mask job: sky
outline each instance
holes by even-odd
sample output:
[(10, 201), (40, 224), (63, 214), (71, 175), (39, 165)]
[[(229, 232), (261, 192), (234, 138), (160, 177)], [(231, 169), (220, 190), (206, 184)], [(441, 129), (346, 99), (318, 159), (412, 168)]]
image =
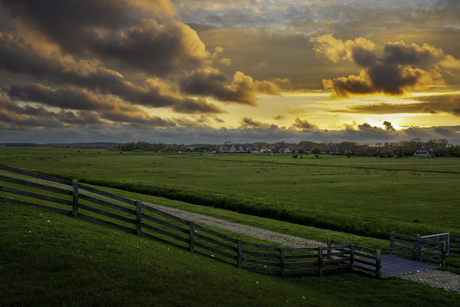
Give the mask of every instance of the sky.
[(122, 142), (141, 141), (186, 144), (204, 143), (297, 142), (305, 140), (317, 142), (336, 142), (349, 141), (365, 144), (396, 142), (418, 138), (424, 141), (447, 138), (453, 144), (460, 144), (460, 0), (347, 0), (343, 1), (323, 0), (58, 0), (0, 0), (0, 142), (68, 143), (77, 142)]

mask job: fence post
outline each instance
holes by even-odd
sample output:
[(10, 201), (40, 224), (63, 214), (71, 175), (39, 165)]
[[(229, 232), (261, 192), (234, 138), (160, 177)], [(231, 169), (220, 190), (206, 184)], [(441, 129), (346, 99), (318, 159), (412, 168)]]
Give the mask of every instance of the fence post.
[(237, 241), (237, 267), (241, 269), (242, 267), (242, 241), (243, 240), (239, 239)]
[(446, 247), (447, 245), (445, 240), (443, 243), (443, 248), (441, 257), (442, 261), (442, 265), (443, 265), (447, 264), (445, 262), (446, 254), (447, 250), (446, 252)]
[(379, 278), (380, 278), (381, 274), (381, 250), (376, 250), (376, 277)]
[(189, 221), (189, 251), (192, 253), (194, 253), (194, 222)]
[(283, 275), (284, 275), (285, 259), (285, 248), (280, 248), (280, 274)]
[(322, 275), (322, 271), (323, 259), (322, 260), (323, 252), (323, 247), (322, 246), (318, 247), (318, 273), (320, 277)]
[(354, 244), (350, 244), (350, 266), (353, 271), (354, 269)]
[(73, 179), (72, 182), (72, 214), (74, 218), (77, 218), (78, 216), (78, 181), (77, 179)]
[[(328, 238), (327, 243), (327, 254), (330, 254), (331, 253), (332, 239), (330, 238)], [(326, 256), (325, 259), (326, 260), (329, 258)]]
[(138, 200), (136, 202), (136, 234), (139, 236), (143, 235), (142, 234), (141, 224), (142, 208), (142, 202)]
[(390, 232), (390, 255), (394, 255), (394, 251), (393, 253), (394, 247), (394, 232), (392, 232), (394, 231)]
[(416, 234), (415, 237), (416, 244), (414, 244), (414, 257), (416, 260), (420, 260), (421, 254), (421, 239), (419, 234)]

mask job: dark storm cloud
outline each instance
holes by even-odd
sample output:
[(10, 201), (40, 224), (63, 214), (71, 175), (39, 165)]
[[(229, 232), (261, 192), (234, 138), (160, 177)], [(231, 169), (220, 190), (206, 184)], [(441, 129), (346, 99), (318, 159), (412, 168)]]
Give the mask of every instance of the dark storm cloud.
[(224, 102), (233, 102), (255, 106), (257, 103), (256, 93), (261, 93), (273, 95), (279, 95), (279, 87), (275, 83), (268, 81), (256, 81), (252, 78), (239, 71), (235, 72), (234, 79), (230, 85), (225, 85), (227, 79), (221, 72), (214, 70), (209, 71), (198, 71), (180, 81), (181, 90), (187, 94), (204, 96), (209, 95), (218, 100)]
[(407, 45), (403, 42), (387, 43), (384, 48), (384, 56), (380, 58), (375, 54), (375, 44), (368, 40), (361, 38), (351, 41), (344, 42), (328, 35), (310, 39), (314, 44), (314, 49), (318, 56), (324, 56), (335, 62), (348, 59), (361, 69), (359, 76), (355, 75), (323, 80), (324, 88), (333, 90), (338, 96), (345, 97), (349, 94), (363, 94), (382, 93), (390, 95), (401, 95), (407, 90), (421, 88), (428, 85), (444, 84), (443, 73), (448, 73), (453, 69), (460, 69), (460, 62), (449, 55), (445, 55), (441, 49), (425, 44), (421, 46), (414, 44)]
[(268, 130), (276, 130), (280, 129), (277, 125), (264, 123), (260, 121), (258, 121), (248, 117), (244, 117), (240, 122), (241, 126), (240, 128), (252, 128)]
[(406, 100), (417, 100), (421, 102), (414, 102), (398, 103), (394, 104), (388, 103), (379, 103), (349, 106), (345, 109), (334, 109), (329, 112), (336, 113), (371, 114), (390, 114), (413, 113), (432, 113), (430, 114), (445, 113), (460, 116), (460, 96), (456, 95), (431, 95), (429, 96), (421, 96), (406, 98)]
[(311, 130), (319, 128), (317, 126), (317, 125), (309, 123), (308, 121), (299, 119), (300, 118), (296, 118), (295, 122), (291, 125), (294, 126), (296, 128), (304, 130)]
[(384, 127), (385, 125), (385, 130), (390, 130), (388, 131), (394, 130), (396, 129), (392, 126), (391, 122), (385, 121), (383, 123)]

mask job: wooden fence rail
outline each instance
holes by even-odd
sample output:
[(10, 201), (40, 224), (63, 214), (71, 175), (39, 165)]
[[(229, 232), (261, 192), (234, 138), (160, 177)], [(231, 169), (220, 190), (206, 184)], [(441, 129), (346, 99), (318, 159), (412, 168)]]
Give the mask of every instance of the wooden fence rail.
[[(285, 275), (314, 273), (320, 275), (326, 270), (355, 269), (372, 273), (376, 276), (380, 276), (380, 251), (370, 249), (330, 239), (327, 247), (303, 248), (280, 248), (245, 242), (240, 239), (236, 239), (172, 215), (137, 201), (102, 191), (80, 183), (76, 180), (65, 180), (3, 165), (0, 165), (0, 170), (16, 174), (16, 177), (0, 175), (0, 180), (14, 186), (0, 186), (0, 193), (10, 197), (0, 196), (0, 202), (28, 205), (54, 210), (55, 212), (107, 225), (140, 236), (169, 244), (181, 249), (233, 265), (239, 268), (261, 272)], [(40, 179), (40, 183), (24, 180), (24, 176), (28, 179), (33, 178)], [(36, 190), (48, 191), (50, 195), (39, 194)], [(61, 187), (46, 185), (42, 181), (46, 181), (53, 185), (57, 184)], [(25, 187), (35, 192), (19, 189)], [(41, 200), (40, 204), (33, 201), (35, 199)]]
[[(377, 277), (381, 276), (382, 259), (381, 258), (381, 250), (377, 250), (364, 247), (352, 244), (351, 243), (349, 248), (353, 250), (352, 254), (353, 258), (350, 260), (350, 264), (353, 269), (364, 271), (373, 274)], [(332, 248), (334, 244), (343, 246), (347, 243), (330, 239), (328, 239), (327, 248), (328, 250)]]
[(396, 254), (412, 258), (416, 260), (423, 261), (427, 261), (442, 265), (445, 265), (445, 260), (447, 252), (446, 241), (436, 241), (424, 239), (419, 235), (411, 236), (399, 234), (392, 232), (390, 234), (390, 254), (392, 255)]
[(450, 237), (450, 255), (451, 255), (459, 257), (460, 255), (460, 238), (454, 238)]

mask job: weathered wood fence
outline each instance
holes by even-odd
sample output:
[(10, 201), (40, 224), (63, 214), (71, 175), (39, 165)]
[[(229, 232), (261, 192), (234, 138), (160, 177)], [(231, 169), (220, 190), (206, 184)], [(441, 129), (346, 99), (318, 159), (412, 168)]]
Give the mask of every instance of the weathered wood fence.
[[(59, 213), (107, 225), (136, 235), (166, 243), (182, 249), (233, 265), (239, 268), (261, 272), (285, 275), (314, 273), (320, 275), (326, 270), (353, 269), (369, 272), (380, 277), (380, 251), (370, 249), (330, 239), (327, 247), (301, 248), (280, 248), (251, 243), (236, 239), (146, 205), (139, 201), (108, 193), (80, 183), (76, 180), (66, 180), (3, 165), (0, 165), (0, 170), (8, 172), (8, 176), (0, 174), (0, 181), (9, 183), (9, 186), (0, 186), (0, 202), (28, 205), (49, 209)], [(40, 194), (40, 191), (47, 191), (46, 195)]]
[(460, 238), (454, 238), (450, 237), (450, 255), (460, 257)]
[(445, 260), (447, 253), (447, 241), (435, 241), (423, 238), (419, 235), (411, 236), (399, 234), (392, 232), (390, 234), (390, 254), (392, 255), (396, 254), (412, 258), (419, 261), (427, 261), (442, 265), (445, 265)]
[[(377, 277), (380, 277), (381, 273), (382, 261), (381, 254), (381, 250), (376, 250), (352, 244), (349, 245), (350, 253), (352, 256), (350, 263), (352, 269), (355, 269), (367, 272), (373, 274)], [(328, 251), (333, 244), (343, 245), (347, 243), (339, 241), (328, 239), (327, 246)]]

